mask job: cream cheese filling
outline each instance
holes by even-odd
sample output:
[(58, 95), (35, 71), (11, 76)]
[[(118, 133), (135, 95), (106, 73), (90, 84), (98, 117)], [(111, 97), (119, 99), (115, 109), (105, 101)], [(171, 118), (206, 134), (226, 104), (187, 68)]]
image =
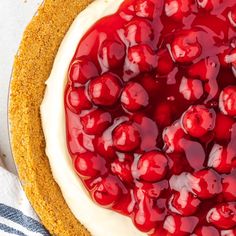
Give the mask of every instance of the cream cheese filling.
[(103, 17), (115, 13), (118, 9), (123, 0), (96, 0), (80, 13), (72, 24), (61, 45), (58, 52), (49, 78), (46, 83), (47, 86), (41, 108), (41, 117), (44, 134), (46, 142), (46, 153), (49, 159), (50, 164), (54, 179), (58, 184), (62, 192), (63, 196), (69, 207), (75, 216), (89, 231), (94, 236), (140, 236), (147, 235), (137, 230), (133, 224), (130, 218), (119, 214), (113, 211), (100, 207), (93, 202), (84, 188), (83, 185), (73, 169), (70, 156), (67, 149), (65, 125), (64, 96), (64, 91), (66, 83), (68, 67), (76, 50), (78, 44), (83, 36), (93, 24)]

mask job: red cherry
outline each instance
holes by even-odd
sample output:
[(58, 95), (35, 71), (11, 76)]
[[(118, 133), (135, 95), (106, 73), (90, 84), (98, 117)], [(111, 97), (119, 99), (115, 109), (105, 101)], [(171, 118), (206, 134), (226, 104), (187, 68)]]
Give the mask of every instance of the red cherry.
[(199, 221), (199, 219), (198, 218), (194, 216), (184, 217), (176, 215), (169, 215), (165, 220), (163, 225), (164, 229), (168, 231), (171, 234), (169, 235), (180, 236), (186, 236), (191, 235)]
[(143, 19), (135, 19), (131, 21), (125, 26), (125, 36), (130, 43), (133, 44), (137, 43), (137, 44), (150, 42), (154, 37), (152, 26), (147, 20)]
[[(235, 124), (235, 122), (233, 118), (228, 116), (221, 113), (218, 113), (216, 116), (215, 129), (214, 127), (215, 139), (218, 141), (229, 141), (231, 137), (233, 125)], [(225, 125), (222, 125), (223, 124)]]
[(207, 217), (207, 221), (212, 224), (218, 228), (223, 229), (230, 229), (236, 226), (236, 202), (230, 202), (226, 203), (222, 203), (217, 205), (208, 212)]
[(193, 194), (189, 192), (184, 188), (179, 192), (176, 192), (173, 194), (172, 195), (169, 202), (169, 209), (173, 212), (184, 216), (193, 215), (198, 209), (199, 204), (200, 206), (200, 200), (196, 198)]
[(190, 185), (192, 189), (192, 190), (199, 198), (206, 199), (210, 198), (218, 194), (222, 191), (221, 178), (219, 174), (213, 170), (211, 169), (202, 169), (204, 170), (200, 170), (194, 173), (192, 177), (189, 177), (190, 181)]
[(66, 97), (66, 103), (70, 110), (75, 113), (79, 113), (82, 110), (86, 110), (91, 108), (92, 106), (92, 105), (88, 98), (86, 94), (85, 89), (84, 87), (80, 87), (78, 88), (74, 88), (68, 89)]
[(229, 175), (224, 176), (222, 183), (223, 189), (223, 191), (224, 199), (228, 201), (236, 201), (236, 170), (232, 171)]
[(229, 145), (225, 146), (225, 145), (222, 146), (218, 144), (214, 144), (214, 145), (209, 155), (208, 166), (211, 167), (212, 167), (220, 173), (229, 173), (232, 169), (236, 167), (236, 153), (235, 146), (233, 145)]
[(219, 6), (220, 1), (216, 0), (196, 0), (199, 8), (201, 8), (207, 11), (210, 11)]
[(86, 179), (90, 178), (94, 178), (94, 177), (103, 175), (107, 172), (106, 163), (104, 159), (98, 155), (92, 152), (84, 152), (86, 153), (78, 154), (76, 157), (74, 161), (74, 166), (77, 173), (82, 177)]
[(90, 135), (100, 134), (101, 133), (110, 125), (112, 121), (111, 114), (108, 112), (104, 112), (104, 111), (100, 109), (96, 109), (89, 112), (85, 115), (80, 117), (81, 122), (83, 126), (83, 130), (86, 131), (84, 132)]
[(155, 201), (152, 199), (145, 196), (144, 196), (142, 200), (140, 201), (137, 210), (136, 208), (132, 217), (133, 222), (138, 229), (143, 232), (145, 232), (149, 234), (154, 233), (157, 224), (161, 223), (164, 219), (166, 214), (166, 209), (164, 208), (159, 208), (159, 207), (155, 205)]
[(143, 108), (147, 106), (149, 102), (149, 98), (148, 94), (144, 88), (139, 83), (133, 82), (129, 82), (125, 87), (121, 95), (121, 102), (124, 108), (131, 112), (136, 111)]
[(193, 101), (195, 101), (201, 98), (204, 92), (203, 89), (202, 82), (199, 80), (195, 79), (191, 79), (184, 77), (183, 77), (180, 84), (179, 91), (183, 96), (186, 100)]
[(122, 66), (124, 62), (126, 52), (126, 48), (124, 44), (122, 42), (114, 41), (104, 41), (101, 46), (99, 50), (99, 55), (101, 62), (102, 66), (103, 66), (106, 68), (113, 69)]
[(198, 41), (197, 34), (196, 32), (189, 30), (187, 31), (183, 31), (183, 33), (178, 36), (175, 37), (174, 40), (171, 45), (171, 50), (173, 57), (176, 62), (185, 63), (190, 63), (201, 55), (202, 48)]
[(188, 134), (194, 137), (198, 138), (206, 134), (210, 131), (214, 129), (215, 123), (215, 112), (213, 109), (209, 109), (203, 105), (192, 105), (194, 106), (190, 106), (188, 110), (183, 114), (182, 119), (182, 125), (187, 134)]
[(195, 233), (191, 236), (220, 236), (220, 234), (218, 230), (215, 227), (211, 226), (200, 226), (193, 232)]
[(176, 21), (182, 21), (184, 17), (189, 15), (191, 12), (191, 5), (195, 2), (191, 0), (165, 0), (165, 9), (164, 9), (166, 16), (167, 16)]
[(168, 75), (174, 68), (174, 63), (172, 58), (170, 54), (167, 49), (163, 49), (165, 50), (160, 50), (157, 54), (157, 73), (161, 75)]
[(113, 148), (113, 143), (111, 139), (111, 135), (107, 135), (105, 130), (102, 136), (95, 139), (94, 140), (94, 144), (96, 152), (102, 156), (107, 159), (112, 160), (116, 158), (116, 152), (114, 146)]
[[(156, 65), (156, 56), (153, 50), (148, 45), (144, 44), (140, 44), (140, 45), (133, 46), (128, 49), (128, 58), (131, 64), (132, 63), (133, 65), (137, 65), (140, 72), (143, 72), (152, 70)], [(129, 66), (132, 68), (132, 65)]]
[(232, 7), (228, 14), (228, 16), (229, 20), (233, 27), (236, 27), (236, 7), (234, 7), (236, 6)]
[(164, 149), (165, 149), (167, 153), (178, 152), (184, 151), (183, 150), (182, 146), (182, 142), (184, 142), (185, 136), (186, 136), (178, 121), (172, 124), (172, 125), (165, 128), (162, 135), (164, 143)]
[(110, 207), (117, 203), (122, 196), (123, 190), (124, 192), (124, 187), (122, 183), (117, 177), (110, 175), (102, 179), (101, 183), (99, 183), (93, 193), (93, 197), (96, 202), (101, 205), (106, 207)]
[(150, 182), (155, 182), (160, 180), (164, 178), (167, 172), (168, 168), (168, 161), (165, 155), (159, 151), (151, 151), (142, 155), (139, 160), (137, 164), (137, 169), (139, 173), (139, 178), (142, 180)]
[(109, 106), (110, 106), (116, 103), (119, 97), (121, 90), (121, 84), (119, 78), (113, 74), (109, 73), (106, 73), (92, 80), (89, 85), (89, 93), (92, 100), (96, 105)]
[(140, 17), (147, 18), (151, 20), (153, 19), (155, 7), (155, 3), (151, 0), (137, 0), (135, 4), (135, 11), (137, 16)]
[(235, 56), (236, 55), (230, 55), (232, 50), (231, 48), (228, 48), (226, 49), (218, 55), (221, 66), (225, 67), (226, 68), (231, 66), (232, 60), (234, 60)]
[(133, 182), (133, 178), (131, 170), (132, 162), (132, 161), (125, 160), (121, 161), (119, 160), (115, 160), (111, 165), (111, 171), (116, 175), (124, 182), (128, 183), (132, 183)]
[(127, 152), (132, 151), (139, 147), (141, 140), (140, 133), (136, 126), (133, 124), (129, 122), (124, 122), (116, 127), (113, 132), (113, 138), (114, 146), (115, 146), (117, 150), (119, 150), (123, 152)]
[(84, 84), (92, 78), (98, 76), (98, 71), (96, 67), (92, 61), (85, 57), (81, 57), (81, 58), (74, 60), (70, 66), (69, 73), (69, 77), (70, 79), (73, 83), (77, 83)]
[(219, 107), (223, 114), (231, 116), (236, 116), (236, 86), (229, 86), (225, 88), (224, 88), (221, 93), (219, 99)]

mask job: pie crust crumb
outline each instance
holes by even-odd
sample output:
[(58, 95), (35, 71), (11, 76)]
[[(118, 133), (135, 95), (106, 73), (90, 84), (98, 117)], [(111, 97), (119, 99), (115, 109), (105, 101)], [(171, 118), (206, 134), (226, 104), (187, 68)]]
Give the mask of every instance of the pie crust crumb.
[(41, 124), (40, 113), (40, 105), (44, 96), (45, 82), (49, 76), (59, 46), (73, 20), (81, 10), (83, 10), (92, 0), (45, 0), (26, 29), (18, 52), (15, 59), (12, 77), (9, 110), (11, 141), (13, 154), (18, 170), (19, 175), (24, 189), (29, 200), (45, 226), (50, 232), (53, 235), (74, 236), (88, 236), (90, 234), (79, 222), (73, 215), (65, 202), (61, 192), (52, 175), (47, 157), (45, 153), (45, 142)]

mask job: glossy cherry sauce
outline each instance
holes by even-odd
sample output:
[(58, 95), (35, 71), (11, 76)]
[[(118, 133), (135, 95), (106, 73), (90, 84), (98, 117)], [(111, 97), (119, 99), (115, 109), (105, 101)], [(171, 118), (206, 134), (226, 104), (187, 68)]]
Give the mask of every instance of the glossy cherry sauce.
[(236, 235), (236, 21), (236, 0), (126, 0), (115, 14), (102, 18), (88, 30), (79, 44), (70, 65), (65, 95), (66, 126), (68, 147), (75, 169), (94, 201), (102, 206), (113, 210), (130, 217), (137, 228), (150, 235), (164, 236), (169, 235), (201, 235), (205, 236)]

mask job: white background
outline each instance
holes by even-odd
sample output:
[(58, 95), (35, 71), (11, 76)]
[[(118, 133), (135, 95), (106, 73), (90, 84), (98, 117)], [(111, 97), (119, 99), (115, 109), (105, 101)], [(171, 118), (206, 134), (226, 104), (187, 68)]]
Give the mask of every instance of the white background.
[(4, 154), (3, 161), (7, 169), (15, 173), (16, 173), (14, 163), (12, 159), (10, 146), (9, 143), (8, 130), (7, 111), (8, 93), (9, 85), (14, 57), (17, 51), (24, 30), (39, 6), (42, 2), (42, 0), (0, 0), (0, 152), (1, 156)]

